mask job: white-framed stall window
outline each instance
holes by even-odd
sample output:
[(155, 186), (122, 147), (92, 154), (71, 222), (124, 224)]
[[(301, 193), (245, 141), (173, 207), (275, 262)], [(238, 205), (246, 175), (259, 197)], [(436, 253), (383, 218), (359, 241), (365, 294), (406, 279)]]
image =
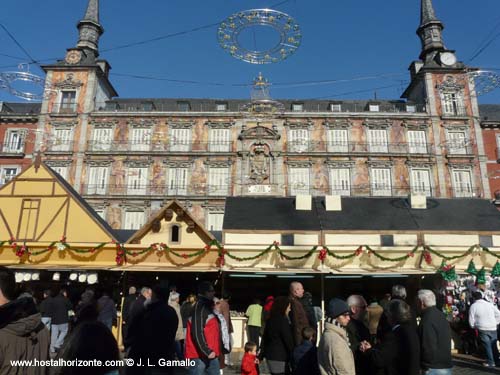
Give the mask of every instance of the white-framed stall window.
[(310, 169), (306, 167), (289, 167), (289, 185), (290, 195), (294, 196), (299, 195), (310, 195)]

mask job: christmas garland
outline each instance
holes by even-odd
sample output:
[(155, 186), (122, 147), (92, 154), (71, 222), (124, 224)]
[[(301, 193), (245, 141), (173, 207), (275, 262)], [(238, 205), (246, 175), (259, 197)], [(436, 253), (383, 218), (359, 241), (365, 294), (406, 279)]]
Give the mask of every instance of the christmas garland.
[[(255, 255), (246, 257), (241, 257), (226, 249), (215, 239), (201, 249), (190, 252), (179, 252), (164, 243), (153, 243), (149, 247), (138, 250), (127, 249), (124, 244), (115, 241), (101, 243), (93, 248), (85, 249), (71, 246), (63, 235), (60, 241), (52, 241), (46, 248), (38, 250), (31, 250), (25, 243), (21, 245), (17, 243), (15, 238), (0, 242), (0, 249), (8, 244), (19, 258), (42, 255), (56, 249), (61, 252), (70, 251), (80, 254), (92, 254), (110, 244), (114, 244), (116, 248), (116, 265), (122, 265), (127, 262), (127, 257), (135, 258), (153, 252), (159, 256), (170, 254), (178, 258), (189, 259), (196, 258), (208, 253), (214, 248), (218, 255), (216, 263), (219, 268), (225, 266), (225, 256), (231, 259), (240, 262), (256, 260), (261, 258), (269, 253), (274, 252), (283, 260), (294, 261), (308, 259), (316, 253), (321, 264), (325, 263), (328, 256), (338, 260), (346, 260), (356, 258), (364, 253), (369, 256), (373, 256), (383, 261), (392, 262), (403, 262), (421, 252), (422, 258), (428, 265), (432, 265), (432, 255), (442, 258), (442, 264), (437, 270), (448, 282), (456, 279), (455, 268), (445, 262), (458, 259), (471, 255), (477, 255), (483, 251), (499, 259), (500, 255), (481, 245), (473, 245), (460, 255), (448, 256), (426, 245), (417, 245), (406, 254), (398, 257), (389, 257), (382, 255), (380, 251), (375, 250), (367, 245), (360, 245), (351, 253), (342, 255), (337, 251), (332, 250), (325, 246), (316, 245), (301, 255), (293, 256), (288, 254), (280, 248), (280, 244), (276, 241)], [(485, 274), (484, 267), (478, 272), (473, 261), (471, 260), (466, 272), (483, 280)], [(491, 272), (492, 277), (500, 276), (500, 261), (497, 261)]]

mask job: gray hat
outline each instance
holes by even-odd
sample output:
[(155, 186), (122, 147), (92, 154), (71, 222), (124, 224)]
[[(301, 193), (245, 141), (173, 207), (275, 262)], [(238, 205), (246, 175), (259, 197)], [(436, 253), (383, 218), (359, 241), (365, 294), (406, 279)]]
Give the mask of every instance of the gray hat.
[(326, 313), (326, 315), (332, 318), (336, 318), (341, 315), (346, 313), (350, 313), (351, 312), (349, 307), (347, 303), (343, 300), (336, 298), (334, 298), (329, 301)]

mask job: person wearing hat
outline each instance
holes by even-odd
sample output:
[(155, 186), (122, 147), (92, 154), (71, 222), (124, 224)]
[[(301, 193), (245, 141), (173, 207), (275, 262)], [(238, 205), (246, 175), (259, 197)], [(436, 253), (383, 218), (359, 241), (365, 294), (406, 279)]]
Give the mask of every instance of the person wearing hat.
[(334, 298), (329, 301), (326, 313), (327, 318), (325, 322), (325, 328), (319, 344), (318, 353), (318, 360), (321, 375), (356, 375), (354, 359), (350, 346), (349, 341), (345, 327), (347, 326), (350, 320), (350, 308), (346, 302), (338, 298)]

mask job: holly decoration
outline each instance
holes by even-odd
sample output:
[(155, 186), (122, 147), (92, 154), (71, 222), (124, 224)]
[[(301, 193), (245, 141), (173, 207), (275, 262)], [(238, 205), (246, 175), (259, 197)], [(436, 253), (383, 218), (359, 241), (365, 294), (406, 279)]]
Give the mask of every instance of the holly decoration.
[(485, 284), (486, 282), (486, 272), (483, 266), (477, 273), (477, 281), (476, 279), (477, 284)]
[(491, 275), (492, 277), (496, 277), (500, 276), (500, 263), (498, 260), (492, 270)]
[(425, 259), (426, 264), (431, 265), (432, 263), (432, 257), (430, 253), (430, 252), (425, 250), (423, 253), (424, 261)]
[(222, 247), (219, 251), (218, 257), (216, 261), (216, 265), (221, 268), (225, 266), (225, 258), (226, 250), (223, 248)]
[(125, 251), (122, 244), (118, 243), (116, 243), (116, 260), (115, 258), (117, 265), (119, 265), (120, 266), (124, 264), (126, 259), (125, 252)]
[(470, 274), (471, 275), (477, 275), (478, 273), (478, 272), (475, 265), (473, 260), (472, 259), (469, 263), (468, 267), (466, 271), (466, 273)]
[(326, 248), (322, 248), (319, 252), (318, 254), (318, 258), (321, 262), (323, 264), (327, 256), (327, 250)]
[(443, 259), (443, 261), (439, 269), (438, 268), (438, 273), (442, 276), (444, 280), (449, 282), (454, 281), (458, 278), (457, 277), (455, 270), (455, 266), (447, 265), (445, 261)]
[(355, 254), (357, 256), (361, 255), (363, 251), (362, 246), (360, 246), (356, 249)]

